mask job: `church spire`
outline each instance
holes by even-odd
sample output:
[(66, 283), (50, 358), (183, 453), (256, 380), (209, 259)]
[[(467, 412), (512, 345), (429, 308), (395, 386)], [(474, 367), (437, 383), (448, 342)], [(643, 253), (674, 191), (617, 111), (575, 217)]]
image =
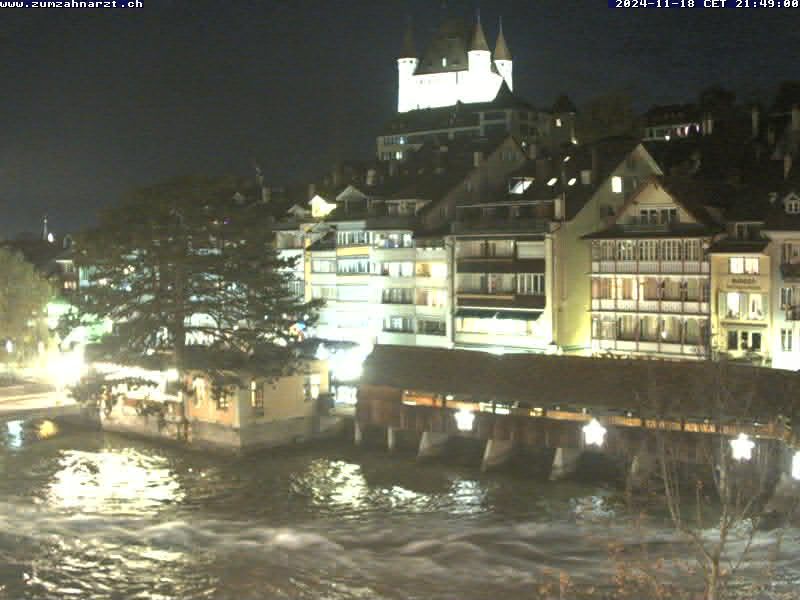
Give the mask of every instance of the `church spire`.
[(476, 23), (469, 49), (469, 51), (484, 51), (488, 52), (490, 51), (482, 26), (480, 16), (480, 12), (478, 12)]
[(500, 17), (499, 26), (499, 32), (494, 53), (494, 60), (504, 60), (511, 61), (512, 57), (504, 35), (502, 17)]

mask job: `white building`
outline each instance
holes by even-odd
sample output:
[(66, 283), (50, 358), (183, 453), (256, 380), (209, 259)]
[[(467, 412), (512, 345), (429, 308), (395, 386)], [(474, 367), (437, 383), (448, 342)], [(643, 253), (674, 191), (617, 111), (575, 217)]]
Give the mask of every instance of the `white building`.
[(447, 19), (442, 24), (422, 58), (417, 56), (411, 31), (407, 32), (402, 55), (398, 60), (398, 112), (407, 112), (411, 110), (452, 106), (459, 102), (464, 103), (490, 102), (495, 98), (503, 82), (513, 91), (513, 61), (501, 27), (493, 56), (488, 46), (481, 22), (477, 21), (471, 34), (460, 19)]

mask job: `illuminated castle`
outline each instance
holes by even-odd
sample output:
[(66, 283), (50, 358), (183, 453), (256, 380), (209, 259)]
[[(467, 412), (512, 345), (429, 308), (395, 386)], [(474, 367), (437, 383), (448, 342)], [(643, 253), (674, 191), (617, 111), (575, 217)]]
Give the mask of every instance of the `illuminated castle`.
[(467, 103), (489, 102), (495, 99), (504, 81), (509, 90), (513, 90), (512, 59), (501, 25), (494, 52), (490, 51), (482, 25), (478, 18), (471, 33), (460, 19), (452, 18), (444, 21), (423, 56), (419, 58), (416, 52), (412, 29), (408, 27), (398, 65), (398, 112), (402, 113), (418, 109), (452, 106), (458, 102)]

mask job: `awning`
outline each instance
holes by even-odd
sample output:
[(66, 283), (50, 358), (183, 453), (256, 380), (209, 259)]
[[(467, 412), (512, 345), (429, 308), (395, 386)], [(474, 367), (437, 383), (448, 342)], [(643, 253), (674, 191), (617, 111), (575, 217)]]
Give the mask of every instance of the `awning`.
[(523, 311), (493, 310), (461, 309), (456, 312), (456, 317), (461, 318), (477, 318), (488, 319), (511, 320), (522, 320), (533, 321), (538, 320), (542, 313), (541, 311)]

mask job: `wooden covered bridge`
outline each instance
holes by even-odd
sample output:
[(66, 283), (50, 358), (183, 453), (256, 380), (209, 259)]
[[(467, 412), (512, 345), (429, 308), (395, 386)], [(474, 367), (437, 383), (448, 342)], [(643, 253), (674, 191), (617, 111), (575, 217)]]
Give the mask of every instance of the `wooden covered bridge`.
[[(400, 439), (414, 438), (420, 458), (439, 454), (452, 436), (473, 437), (486, 442), (482, 466), (487, 469), (501, 464), (522, 447), (552, 449), (552, 478), (557, 478), (571, 472), (580, 454), (588, 450), (626, 457), (633, 469), (652, 461), (658, 435), (667, 436), (680, 459), (688, 464), (714, 461), (714, 448), (728, 447), (735, 459), (783, 474), (800, 476), (800, 442), (797, 435), (800, 374), (730, 363), (653, 361), (524, 354), (496, 355), (472, 351), (378, 345), (366, 361), (359, 388), (356, 424), (356, 442), (369, 430), (381, 429), (389, 449), (394, 449)], [(728, 438), (732, 444), (712, 444)]]

